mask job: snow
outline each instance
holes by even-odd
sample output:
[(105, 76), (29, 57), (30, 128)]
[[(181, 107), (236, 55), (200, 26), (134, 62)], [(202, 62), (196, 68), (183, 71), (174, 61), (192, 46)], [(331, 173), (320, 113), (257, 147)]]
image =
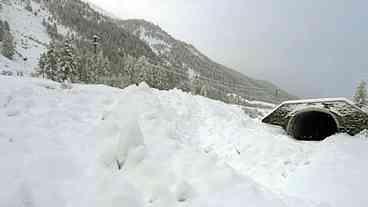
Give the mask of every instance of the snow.
[(228, 93), (227, 96), (228, 97), (232, 99), (238, 99), (238, 102), (240, 102), (244, 105), (254, 106), (254, 107), (256, 106), (260, 108), (265, 108), (272, 109), (276, 107), (276, 105), (271, 103), (261, 101), (251, 100), (246, 99), (234, 93)]
[(108, 11), (107, 11), (94, 3), (93, 4), (93, 0), (82, 0), (87, 3), (88, 3), (91, 8), (95, 11), (107, 17), (114, 19), (120, 19), (120, 17), (118, 17), (112, 13)]
[(192, 81), (197, 77), (195, 76), (199, 76), (199, 73), (198, 73), (191, 68), (188, 68), (187, 70), (188, 78), (191, 82)]
[(0, 76), (0, 160), (2, 167), (0, 174), (0, 206), (61, 206), (84, 206), (177, 207), (273, 206), (287, 207), (366, 206), (368, 202), (363, 191), (368, 182), (363, 176), (368, 173), (366, 156), (368, 140), (363, 134), (353, 137), (343, 134), (335, 135), (322, 142), (299, 142), (288, 137), (282, 129), (262, 124), (259, 118), (252, 118), (243, 112), (240, 106), (231, 105), (186, 93), (179, 90), (161, 91), (149, 88), (145, 83), (122, 90), (100, 85), (73, 85), (71, 89), (64, 89), (57, 83), (46, 80)]
[[(16, 47), (17, 52), (22, 55), (15, 54), (15, 60), (11, 61), (0, 55), (0, 66), (1, 70), (16, 71), (22, 72), (26, 75), (29, 75), (37, 65), (41, 53), (45, 51), (47, 45), (50, 40), (46, 31), (46, 29), (42, 24), (42, 19), (45, 18), (46, 20), (49, 15), (47, 11), (41, 9), (41, 5), (33, 1), (32, 2), (32, 7), (34, 11), (38, 11), (37, 17), (31, 12), (24, 9), (25, 4), (21, 1), (15, 0), (8, 3), (3, 2), (3, 8), (0, 12), (0, 18), (9, 22), (12, 35), (15, 37)], [(22, 59), (27, 58), (26, 62)]]
[(285, 104), (293, 104), (304, 103), (308, 103), (325, 102), (337, 102), (341, 101), (351, 103), (351, 104), (353, 103), (349, 100), (345, 98), (341, 97), (342, 98), (328, 98), (312, 99), (306, 99), (296, 100), (286, 101), (282, 103)]
[(141, 26), (140, 27), (137, 31), (134, 32), (140, 39), (141, 40), (148, 44), (154, 53), (158, 55), (171, 52), (171, 50), (172, 46), (168, 43), (163, 40), (156, 38), (146, 31), (145, 27)]
[(351, 206), (362, 207), (368, 205), (368, 198), (364, 187), (368, 185), (368, 180), (366, 176), (368, 172), (368, 154), (367, 150), (368, 144), (368, 140), (363, 140), (356, 137), (350, 137), (343, 135), (339, 135), (326, 141), (322, 144), (323, 149), (315, 154), (310, 159), (310, 165), (302, 167), (295, 172), (286, 183), (285, 189), (295, 196), (302, 196), (309, 199), (322, 201), (336, 207)]
[(290, 104), (307, 103), (305, 104), (310, 103), (327, 102), (344, 102), (349, 104), (350, 105), (351, 105), (360, 111), (365, 111), (355, 105), (355, 103), (348, 99), (343, 97), (341, 98), (329, 98), (311, 99), (298, 100), (286, 101), (281, 104), (282, 105), (286, 104)]
[[(3, 2), (3, 8), (0, 12), (0, 18), (9, 22), (11, 32), (15, 39), (17, 54), (14, 55), (14, 60), (10, 60), (0, 54), (0, 72), (4, 71), (11, 71), (15, 76), (17, 72), (21, 72), (26, 76), (30, 76), (36, 67), (37, 69), (40, 56), (47, 48), (48, 44), (51, 40), (47, 33), (46, 28), (42, 23), (44, 18), (48, 22), (48, 18), (52, 16), (42, 3), (38, 3), (34, 1), (30, 1), (34, 12), (26, 11), (24, 1), (18, 0), (14, 0), (9, 3)], [(68, 34), (78, 35), (75, 31), (56, 22), (59, 34), (66, 36)], [(33, 12), (38, 13), (35, 16)], [(24, 58), (28, 59), (25, 62)]]

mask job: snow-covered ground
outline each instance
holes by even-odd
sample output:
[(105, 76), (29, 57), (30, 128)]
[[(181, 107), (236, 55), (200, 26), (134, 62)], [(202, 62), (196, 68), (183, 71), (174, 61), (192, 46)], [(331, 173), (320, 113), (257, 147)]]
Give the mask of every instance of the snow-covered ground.
[(0, 205), (9, 207), (72, 206), (187, 207), (253, 206), (257, 207), (332, 206), (368, 206), (365, 190), (368, 180), (364, 178), (368, 171), (368, 139), (362, 135), (351, 137), (345, 134), (335, 135), (322, 142), (298, 142), (288, 137), (281, 129), (263, 124), (256, 118), (252, 118), (239, 107), (182, 92), (178, 90), (160, 91), (150, 88), (145, 85), (131, 86), (123, 90), (97, 85), (73, 85), (73, 89), (62, 89), (58, 83), (37, 79), (0, 76)]

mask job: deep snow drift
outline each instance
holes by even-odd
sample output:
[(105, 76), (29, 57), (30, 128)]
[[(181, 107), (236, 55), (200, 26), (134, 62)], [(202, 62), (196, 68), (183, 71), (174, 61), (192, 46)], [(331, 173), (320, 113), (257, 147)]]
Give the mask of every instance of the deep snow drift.
[(368, 140), (362, 136), (335, 135), (322, 142), (298, 142), (288, 137), (281, 129), (262, 124), (258, 118), (252, 118), (239, 107), (184, 93), (178, 90), (158, 91), (144, 85), (132, 86), (122, 90), (96, 85), (73, 85), (73, 89), (61, 89), (60, 85), (54, 82), (36, 79), (22, 79), (0, 76), (0, 162), (2, 166), (0, 173), (0, 206), (21, 206), (28, 207), (51, 206), (122, 206), (137, 207), (150, 206), (165, 207), (186, 206), (190, 207), (257, 206), (368, 206), (364, 189), (368, 182), (365, 176), (368, 172)]

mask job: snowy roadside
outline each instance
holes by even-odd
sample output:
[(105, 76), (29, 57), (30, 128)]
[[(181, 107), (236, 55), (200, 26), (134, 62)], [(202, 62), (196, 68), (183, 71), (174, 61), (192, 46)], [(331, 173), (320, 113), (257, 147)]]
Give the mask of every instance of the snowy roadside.
[(150, 206), (165, 207), (186, 206), (190, 207), (247, 206), (330, 206), (366, 206), (368, 202), (365, 198), (363, 189), (368, 183), (363, 176), (368, 173), (366, 157), (367, 140), (358, 136), (336, 135), (320, 143), (297, 142), (289, 138), (281, 129), (267, 126), (245, 114), (240, 107), (184, 93), (178, 90), (160, 91), (149, 88), (143, 84), (139, 87), (131, 86), (123, 90), (97, 85), (74, 85), (71, 90), (62, 90), (56, 82), (28, 78), (20, 79), (0, 75), (0, 161), (2, 165), (0, 185), (0, 206), (128, 206), (133, 207)]

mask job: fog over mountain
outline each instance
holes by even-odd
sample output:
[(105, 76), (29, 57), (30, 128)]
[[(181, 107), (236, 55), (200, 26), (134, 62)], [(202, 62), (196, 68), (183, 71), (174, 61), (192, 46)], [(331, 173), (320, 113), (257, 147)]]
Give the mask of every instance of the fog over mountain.
[(159, 1), (139, 0), (132, 1), (122, 0), (89, 0), (104, 9), (123, 19), (136, 18), (142, 18), (155, 23), (174, 36), (180, 39), (191, 43), (211, 58), (225, 65), (258, 79), (265, 79), (271, 81), (292, 93), (301, 97), (340, 96), (351, 97), (359, 80), (368, 80), (368, 61), (365, 56), (368, 52), (368, 21), (368, 14), (365, 10), (367, 2), (355, 0), (350, 1), (340, 0), (306, 1), (278, 0), (272, 1), (260, 0), (249, 0), (219, 1), (201, 0), (175, 1), (163, 0)]

